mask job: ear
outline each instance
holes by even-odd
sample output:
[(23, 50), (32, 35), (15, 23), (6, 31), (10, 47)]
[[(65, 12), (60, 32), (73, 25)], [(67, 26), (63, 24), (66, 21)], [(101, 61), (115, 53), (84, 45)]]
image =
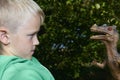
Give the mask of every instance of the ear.
[(0, 29), (0, 42), (5, 45), (9, 44), (9, 39), (8, 35), (7, 30), (4, 29)]

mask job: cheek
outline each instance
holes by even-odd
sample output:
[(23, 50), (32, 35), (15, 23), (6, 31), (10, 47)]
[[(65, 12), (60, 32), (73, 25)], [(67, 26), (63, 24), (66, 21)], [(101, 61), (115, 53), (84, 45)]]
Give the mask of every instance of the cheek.
[(32, 48), (32, 44), (31, 41), (27, 41), (23, 40), (25, 41), (21, 41), (17, 43), (19, 44), (15, 45), (16, 50), (21, 53), (25, 53), (29, 52)]
[(29, 47), (30, 48), (32, 46), (33, 42), (34, 41), (30, 38), (26, 36), (19, 36), (21, 37), (17, 37), (13, 42), (15, 47), (16, 46), (20, 48), (28, 48)]
[(30, 45), (34, 44), (33, 43), (33, 39), (32, 38), (28, 38), (27, 40), (26, 38), (26, 43), (28, 43)]
[(16, 39), (14, 43), (15, 43), (14, 46), (15, 46), (19, 49), (23, 49), (23, 50), (31, 47), (32, 45), (32, 40), (25, 38), (19, 38), (17, 39)]

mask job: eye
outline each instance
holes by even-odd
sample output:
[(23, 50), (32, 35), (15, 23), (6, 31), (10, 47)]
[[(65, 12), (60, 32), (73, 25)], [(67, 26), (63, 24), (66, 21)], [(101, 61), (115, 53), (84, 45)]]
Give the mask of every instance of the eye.
[(33, 39), (33, 38), (37, 37), (38, 32), (35, 32), (27, 35), (29, 39)]
[(31, 40), (33, 38), (35, 34), (29, 34), (28, 36)]
[(30, 34), (27, 36), (34, 36), (34, 34)]
[(114, 29), (112, 27), (108, 27), (108, 30), (111, 31)]

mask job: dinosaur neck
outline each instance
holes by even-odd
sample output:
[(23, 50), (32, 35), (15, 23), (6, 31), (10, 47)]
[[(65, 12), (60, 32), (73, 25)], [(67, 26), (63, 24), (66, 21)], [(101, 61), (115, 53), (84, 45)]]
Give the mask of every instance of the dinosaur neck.
[(108, 59), (110, 60), (114, 60), (112, 59), (118, 56), (117, 48), (117, 45), (116, 44), (112, 44), (110, 43), (104, 42), (106, 47)]

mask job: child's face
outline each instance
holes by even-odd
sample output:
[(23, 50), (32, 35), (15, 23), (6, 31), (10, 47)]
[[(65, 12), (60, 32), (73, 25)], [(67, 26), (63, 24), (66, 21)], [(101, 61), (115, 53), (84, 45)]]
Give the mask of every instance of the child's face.
[(20, 26), (17, 31), (16, 34), (11, 34), (10, 37), (10, 48), (11, 46), (14, 52), (13, 51), (13, 55), (19, 56), (23, 58), (30, 59), (32, 56), (34, 52), (36, 46), (37, 44), (38, 46), (39, 42), (37, 38), (37, 32), (39, 31), (40, 27), (40, 21), (39, 16), (33, 16), (35, 17), (31, 17), (30, 19), (26, 21), (24, 25)]

